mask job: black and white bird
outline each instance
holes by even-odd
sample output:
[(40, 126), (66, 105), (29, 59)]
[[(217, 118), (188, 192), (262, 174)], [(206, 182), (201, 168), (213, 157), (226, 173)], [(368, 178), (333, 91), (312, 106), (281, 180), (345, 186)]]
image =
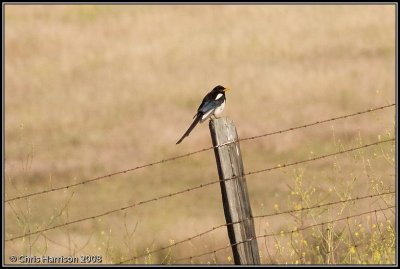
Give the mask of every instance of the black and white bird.
[(224, 109), (226, 102), (225, 92), (229, 90), (229, 89), (222, 86), (218, 85), (210, 92), (205, 96), (196, 113), (194, 117), (194, 121), (193, 122), (188, 129), (176, 144), (181, 143), (184, 138), (190, 134), (193, 129), (199, 122), (201, 123), (212, 116), (218, 117)]

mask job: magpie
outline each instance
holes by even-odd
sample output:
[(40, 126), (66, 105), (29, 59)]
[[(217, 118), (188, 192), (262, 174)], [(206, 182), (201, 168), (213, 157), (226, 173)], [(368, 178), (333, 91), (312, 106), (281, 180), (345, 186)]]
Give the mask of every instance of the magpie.
[(194, 121), (193, 122), (183, 136), (178, 140), (177, 144), (181, 143), (184, 138), (190, 134), (193, 129), (199, 122), (201, 123), (212, 116), (218, 117), (224, 109), (226, 101), (225, 94), (226, 91), (231, 90), (220, 85), (218, 85), (204, 97), (194, 117)]

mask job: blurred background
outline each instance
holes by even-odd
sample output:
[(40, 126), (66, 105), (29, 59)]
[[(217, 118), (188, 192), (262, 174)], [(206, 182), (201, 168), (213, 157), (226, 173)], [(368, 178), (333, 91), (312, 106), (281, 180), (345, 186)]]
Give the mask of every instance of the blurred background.
[[(200, 124), (180, 145), (174, 145), (190, 124), (203, 96), (219, 83), (230, 88), (224, 115), (234, 120), (240, 139), (395, 103), (395, 5), (98, 5), (5, 5), (5, 199), (74, 183), (212, 146), (207, 123)], [(218, 184), (182, 195), (20, 239), (5, 243), (5, 255), (102, 255), (104, 263), (114, 263), (191, 236), (225, 222), (219, 188)], [(5, 234), (8, 238), (93, 215), (218, 179), (213, 151), (206, 151), (189, 157), (80, 186), (5, 203)], [(376, 193), (385, 189), (395, 189), (394, 143), (386, 143), (377, 147), (293, 167), (246, 177), (253, 213), (260, 214), (290, 209), (307, 201), (330, 201)], [(342, 149), (395, 137), (395, 111), (393, 107), (304, 129), (240, 143), (246, 172), (327, 154)], [(314, 249), (312, 233), (298, 243), (300, 251), (284, 251), (290, 238), (260, 239), (259, 246), (263, 263), (323, 263), (327, 260)], [(212, 250), (228, 244), (227, 229), (223, 228), (184, 244), (131, 261), (131, 263), (176, 263), (175, 259)], [(256, 234), (300, 226), (296, 217), (279, 216), (269, 219), (256, 220)], [(385, 245), (378, 258), (366, 250), (365, 257), (344, 246), (343, 251), (361, 262), (394, 263), (393, 246)], [(233, 263), (229, 248), (216, 254), (199, 257), (192, 263)], [(395, 219), (388, 214), (364, 231), (365, 241), (369, 245), (373, 236), (373, 225), (389, 225)], [(352, 206), (367, 209), (384, 200), (380, 198)], [(336, 263), (353, 263), (346, 255), (337, 254)], [(337, 217), (338, 212), (327, 210), (324, 220)], [(312, 225), (321, 213), (305, 218)], [(361, 219), (353, 226), (360, 230), (359, 223), (370, 223)], [(346, 215), (346, 210), (339, 208), (340, 213)]]

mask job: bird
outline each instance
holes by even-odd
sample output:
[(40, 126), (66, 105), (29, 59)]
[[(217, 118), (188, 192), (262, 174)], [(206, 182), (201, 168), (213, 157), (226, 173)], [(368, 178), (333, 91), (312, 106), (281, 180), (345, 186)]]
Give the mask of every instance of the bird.
[(198, 109), (196, 114), (193, 116), (194, 120), (188, 129), (183, 135), (177, 142), (176, 144), (180, 144), (185, 137), (187, 137), (197, 124), (203, 122), (207, 119), (213, 116), (217, 117), (221, 114), (225, 107), (226, 101), (225, 92), (229, 91), (230, 89), (220, 85), (218, 85), (211, 90), (203, 99)]

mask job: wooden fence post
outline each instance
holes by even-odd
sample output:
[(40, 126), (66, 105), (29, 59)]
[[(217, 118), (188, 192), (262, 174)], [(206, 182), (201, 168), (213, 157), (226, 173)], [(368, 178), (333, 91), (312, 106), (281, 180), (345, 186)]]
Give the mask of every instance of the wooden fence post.
[[(236, 223), (227, 226), (228, 234), (232, 248), (233, 255), (235, 264), (260, 264), (260, 260), (253, 219), (249, 199), (245, 177), (244, 178), (243, 164), (240, 151), (239, 142), (230, 143), (224, 146), (225, 143), (238, 140), (237, 132), (232, 120), (225, 118), (212, 119), (209, 124), (218, 169), (224, 212), (227, 223)], [(230, 180), (223, 180), (233, 177), (235, 178)]]

